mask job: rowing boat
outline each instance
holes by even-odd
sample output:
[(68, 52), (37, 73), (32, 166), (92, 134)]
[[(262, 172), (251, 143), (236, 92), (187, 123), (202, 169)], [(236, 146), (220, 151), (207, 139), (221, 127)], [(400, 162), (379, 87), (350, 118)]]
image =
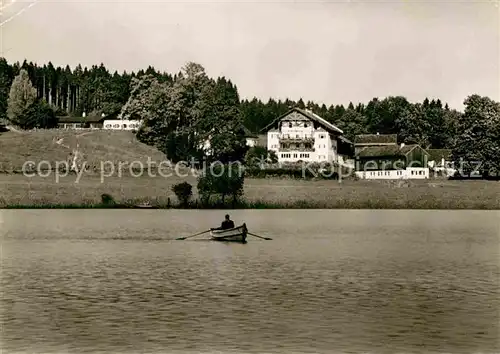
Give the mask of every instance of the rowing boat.
[(246, 243), (246, 238), (248, 230), (247, 231), (246, 223), (242, 225), (234, 228), (223, 230), (211, 229), (210, 233), (212, 240), (218, 241), (231, 242), (235, 242)]

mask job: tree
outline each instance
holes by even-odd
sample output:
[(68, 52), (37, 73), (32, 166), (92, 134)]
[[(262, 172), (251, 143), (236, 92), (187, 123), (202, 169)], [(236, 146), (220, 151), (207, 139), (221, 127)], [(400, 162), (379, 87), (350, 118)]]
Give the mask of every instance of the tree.
[(146, 74), (132, 80), (131, 97), (122, 111), (122, 117), (131, 117), (135, 116), (144, 121), (137, 135), (138, 139), (147, 144), (155, 146), (167, 154), (168, 158), (173, 161), (189, 160), (193, 157), (197, 158), (200, 154), (202, 135), (203, 131), (196, 130), (200, 122), (205, 116), (205, 112), (200, 112), (197, 106), (205, 86), (209, 84), (210, 80), (206, 75), (202, 66), (195, 63), (187, 63), (172, 84), (170, 81), (160, 82), (152, 74)]
[(172, 186), (172, 190), (175, 194), (179, 201), (182, 207), (183, 206), (187, 206), (192, 196), (192, 185), (187, 182), (181, 182), (183, 183), (179, 183)]
[(253, 167), (262, 167), (263, 164), (268, 163), (277, 163), (278, 161), (277, 157), (274, 151), (266, 149), (265, 147), (257, 146), (249, 148), (245, 156), (245, 165)]
[(466, 175), (475, 169), (476, 164), (480, 164), (480, 171), (483, 175), (496, 174), (500, 171), (500, 103), (494, 101), (487, 97), (482, 97), (476, 94), (467, 97), (464, 102), (465, 108), (464, 114), (460, 116), (457, 124), (459, 133), (455, 140), (452, 152), (454, 161), (460, 166)]
[(7, 109), (8, 103), (9, 89), (11, 86), (11, 79), (10, 75), (11, 73), (11, 69), (7, 62), (4, 58), (0, 58), (0, 125), (6, 123), (7, 119)]
[(9, 95), (7, 112), (8, 120), (14, 124), (20, 126), (24, 125), (23, 120), (25, 117), (23, 114), (27, 108), (34, 104), (37, 97), (37, 93), (29, 78), (28, 73), (25, 69), (22, 69), (17, 77), (16, 76), (12, 84)]
[(395, 123), (399, 131), (398, 138), (403, 142), (410, 144), (418, 144), (424, 147), (427, 145), (430, 139), (429, 135), (431, 128), (426, 115), (426, 106), (418, 103), (417, 104), (411, 105), (402, 111), (401, 115), (398, 118)]
[(23, 112), (22, 117), (19, 121), (18, 126), (23, 129), (32, 129), (34, 128), (49, 129), (57, 127), (58, 120), (52, 107), (48, 105), (45, 101), (41, 100), (37, 100), (32, 104)]
[(213, 163), (209, 168), (205, 169), (198, 179), (198, 183), (197, 187), (203, 204), (208, 205), (212, 195), (219, 195), (221, 198), (221, 203), (225, 205), (225, 197), (229, 196), (232, 197), (232, 204), (235, 205), (239, 198), (243, 195), (244, 187), (244, 174), (240, 164), (228, 164), (224, 165), (219, 163)]
[(245, 134), (241, 112), (239, 106), (239, 95), (232, 83), (224, 78), (218, 78), (217, 81), (211, 81), (205, 85), (194, 107), (194, 113), (195, 125), (193, 125), (194, 131), (198, 133), (198, 144), (200, 145), (209, 140), (209, 160), (225, 163), (242, 160), (247, 150)]
[(343, 130), (346, 137), (352, 141), (354, 141), (354, 137), (357, 135), (366, 133), (366, 117), (360, 113), (353, 109), (347, 109), (339, 119), (337, 123), (339, 128)]
[(367, 118), (367, 128), (370, 133), (390, 134), (397, 133), (397, 129), (396, 122), (410, 105), (410, 104), (406, 98), (401, 96), (391, 96), (380, 100), (374, 97), (368, 104), (364, 112)]

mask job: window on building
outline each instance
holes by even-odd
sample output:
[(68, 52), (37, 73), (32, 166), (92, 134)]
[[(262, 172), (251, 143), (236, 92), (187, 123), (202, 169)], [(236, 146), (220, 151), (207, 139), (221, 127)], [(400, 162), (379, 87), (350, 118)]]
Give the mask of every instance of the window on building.
[(292, 128), (292, 122), (289, 122), (289, 128)]
[(307, 128), (308, 126), (308, 124), (306, 123), (304, 123), (304, 127)]
[(299, 134), (296, 134), (296, 138), (300, 138)]

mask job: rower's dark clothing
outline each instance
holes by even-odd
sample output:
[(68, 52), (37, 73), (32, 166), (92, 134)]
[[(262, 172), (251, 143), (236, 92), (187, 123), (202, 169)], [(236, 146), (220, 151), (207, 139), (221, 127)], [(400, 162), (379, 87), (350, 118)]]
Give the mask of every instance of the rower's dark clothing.
[(231, 220), (224, 220), (221, 225), (220, 229), (223, 230), (230, 229), (235, 227), (234, 222)]

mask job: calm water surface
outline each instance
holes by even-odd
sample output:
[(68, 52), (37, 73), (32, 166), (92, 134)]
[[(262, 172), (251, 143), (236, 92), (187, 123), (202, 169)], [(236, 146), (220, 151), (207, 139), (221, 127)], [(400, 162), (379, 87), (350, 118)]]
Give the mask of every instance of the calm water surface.
[(499, 333), (500, 285), (499, 276), (500, 212), (469, 211), (390, 211), (294, 210), (236, 211), (231, 214), (236, 223), (246, 220), (251, 232), (274, 238), (271, 242), (250, 237), (247, 245), (188, 240), (172, 240), (219, 225), (224, 213), (219, 211), (77, 210), (0, 210), (1, 260), (1, 312), (3, 352), (70, 353), (142, 353), (151, 352), (174, 353), (345, 353), (500, 353)]

